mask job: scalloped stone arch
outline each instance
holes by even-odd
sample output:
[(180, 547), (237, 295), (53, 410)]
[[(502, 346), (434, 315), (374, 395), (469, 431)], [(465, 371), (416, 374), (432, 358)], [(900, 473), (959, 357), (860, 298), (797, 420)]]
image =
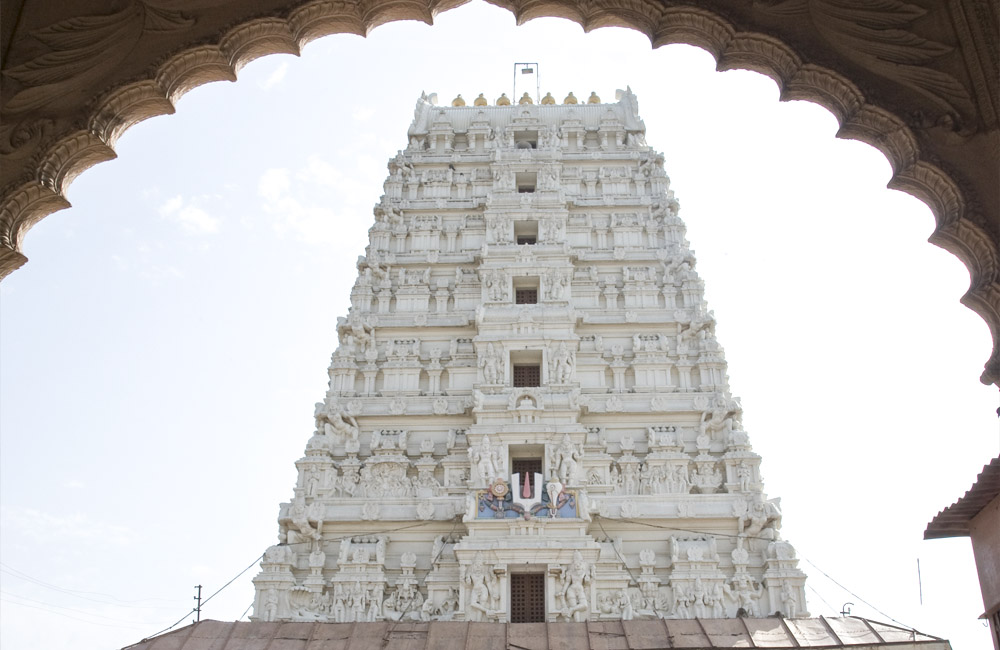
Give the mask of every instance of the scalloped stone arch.
[[(1000, 249), (989, 227), (1000, 221), (999, 206), (982, 207), (961, 182), (923, 148), (915, 129), (895, 113), (868, 100), (858, 84), (839, 71), (812, 62), (779, 37), (743, 26), (725, 15), (692, 5), (669, 6), (653, 0), (488, 0), (514, 13), (518, 24), (540, 17), (562, 17), (578, 23), (586, 31), (608, 26), (628, 27), (647, 35), (653, 48), (677, 42), (704, 48), (716, 58), (718, 70), (745, 69), (762, 73), (778, 83), (781, 100), (808, 100), (831, 110), (841, 126), (836, 137), (860, 140), (883, 152), (894, 172), (888, 186), (916, 196), (930, 207), (937, 223), (930, 241), (957, 256), (968, 267), (972, 282), (961, 302), (985, 319), (994, 341), (993, 353), (980, 380), (990, 385), (1000, 382)], [(278, 53), (299, 54), (303, 45), (319, 37), (341, 33), (364, 35), (383, 23), (412, 19), (432, 24), (435, 15), (461, 5), (467, 0), (313, 0), (304, 3), (292, 2), (270, 14), (238, 18), (207, 42), (173, 44), (172, 53), (151, 66), (138, 80), (119, 83), (93, 97), (80, 114), (74, 128), (58, 134), (28, 158), (14, 161), (21, 166), (17, 180), (4, 187), (0, 201), (0, 279), (18, 268), (28, 260), (21, 252), (23, 237), (32, 226), (47, 215), (70, 206), (64, 195), (73, 179), (92, 165), (114, 158), (117, 139), (131, 126), (150, 117), (174, 113), (174, 104), (185, 92), (210, 81), (235, 81), (238, 70), (255, 58)]]

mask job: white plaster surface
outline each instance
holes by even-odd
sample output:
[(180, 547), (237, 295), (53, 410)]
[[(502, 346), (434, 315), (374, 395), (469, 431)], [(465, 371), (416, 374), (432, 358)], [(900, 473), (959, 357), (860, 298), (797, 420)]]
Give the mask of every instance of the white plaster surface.
[[(807, 617), (803, 575), (792, 545), (782, 539), (780, 502), (764, 495), (759, 464), (742, 424), (742, 405), (730, 394), (725, 359), (661, 156), (647, 145), (635, 95), (626, 89), (611, 104), (440, 107), (424, 96), (416, 104), (407, 147), (391, 159), (365, 256), (359, 258), (350, 312), (337, 323), (340, 342), (329, 367), (329, 390), (318, 405), (291, 500), (279, 507), (279, 543), (267, 550), (257, 578), (253, 620), (335, 621), (424, 620), (509, 621), (512, 572), (544, 573), (547, 621), (753, 616)], [(539, 386), (514, 387), (515, 366), (538, 366)], [(543, 471), (529, 478), (513, 474), (515, 461), (539, 459)], [(537, 289), (536, 304), (515, 304), (518, 288)]]

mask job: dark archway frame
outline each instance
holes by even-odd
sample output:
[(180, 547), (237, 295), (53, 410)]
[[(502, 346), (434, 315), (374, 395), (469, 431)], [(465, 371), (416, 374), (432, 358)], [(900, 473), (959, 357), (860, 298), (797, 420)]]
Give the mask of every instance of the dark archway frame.
[[(740, 68), (760, 72), (778, 83), (782, 100), (808, 100), (831, 110), (840, 125), (837, 137), (861, 140), (883, 152), (893, 168), (889, 187), (914, 195), (930, 207), (937, 223), (930, 241), (957, 256), (968, 267), (972, 283), (961, 301), (987, 322), (995, 345), (980, 380), (987, 384), (1000, 384), (1000, 81), (998, 9), (992, 0), (889, 0), (876, 6), (856, 0), (705, 0), (682, 3), (653, 0), (489, 0), (513, 12), (519, 24), (537, 17), (566, 17), (588, 30), (606, 26), (628, 27), (646, 34), (654, 48), (673, 43), (693, 44), (712, 53), (720, 70)], [(466, 0), (256, 0), (233, 3), (222, 0), (119, 0), (114, 3), (10, 0), (3, 5), (0, 104), (0, 279), (26, 263), (21, 244), (29, 228), (47, 215), (70, 206), (64, 195), (73, 178), (94, 164), (114, 158), (116, 141), (127, 128), (149, 117), (173, 113), (176, 100), (190, 89), (211, 81), (235, 81), (238, 69), (255, 58), (276, 53), (298, 54), (307, 42), (334, 33), (366, 34), (379, 25), (398, 20), (418, 20), (432, 25), (435, 14), (463, 5)]]

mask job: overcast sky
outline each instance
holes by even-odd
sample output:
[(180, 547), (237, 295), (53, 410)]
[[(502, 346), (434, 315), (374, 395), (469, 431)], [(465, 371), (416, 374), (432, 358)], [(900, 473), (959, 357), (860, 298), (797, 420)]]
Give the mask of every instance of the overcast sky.
[[(958, 302), (970, 279), (959, 260), (926, 242), (934, 223), (928, 208), (908, 195), (884, 189), (891, 171), (883, 156), (865, 144), (834, 139), (838, 124), (825, 109), (803, 102), (779, 103), (776, 84), (755, 72), (715, 72), (711, 55), (691, 47), (669, 46), (654, 52), (638, 33), (606, 28), (585, 36), (576, 24), (547, 18), (516, 29), (510, 13), (477, 3), (438, 17), (436, 27), (401, 22), (377, 28), (367, 39), (335, 35), (307, 45), (301, 58), (275, 55), (246, 66), (236, 84), (205, 85), (179, 100), (176, 115), (146, 121), (121, 137), (118, 159), (85, 172), (69, 190), (72, 208), (44, 219), (24, 240), (29, 263), (0, 284), (0, 503), (0, 644), (5, 648), (120, 648), (172, 624), (191, 608), (196, 583), (209, 595), (254, 561), (276, 539), (278, 503), (291, 497), (297, 459), (311, 433), (313, 406), (324, 394), (337, 317), (347, 313), (350, 292), (390, 159), (402, 147), (420, 91), (437, 92), (442, 101), (511, 92), (513, 61), (539, 61), (542, 93), (613, 96), (628, 84), (637, 95), (650, 146), (663, 152), (727, 358), (733, 394), (740, 395), (769, 496), (782, 498), (783, 534), (799, 550), (812, 615), (833, 615), (848, 601), (857, 615), (891, 623), (889, 616), (968, 650), (989, 644), (969, 539), (921, 541), (928, 519), (963, 494), (998, 448), (997, 391), (976, 381), (991, 350), (987, 325)], [(252, 568), (205, 607), (205, 618), (236, 620), (253, 601)]]

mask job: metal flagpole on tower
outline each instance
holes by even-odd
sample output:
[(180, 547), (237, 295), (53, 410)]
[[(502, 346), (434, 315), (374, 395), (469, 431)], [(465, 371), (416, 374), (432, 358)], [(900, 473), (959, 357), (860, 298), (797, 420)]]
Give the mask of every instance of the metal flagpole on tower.
[(539, 66), (537, 62), (514, 62), (514, 83), (511, 98), (512, 103), (517, 103), (519, 98), (517, 94), (517, 82), (519, 73), (522, 75), (534, 75), (536, 82), (536, 95), (534, 100), (536, 103), (540, 102), (540, 79)]

